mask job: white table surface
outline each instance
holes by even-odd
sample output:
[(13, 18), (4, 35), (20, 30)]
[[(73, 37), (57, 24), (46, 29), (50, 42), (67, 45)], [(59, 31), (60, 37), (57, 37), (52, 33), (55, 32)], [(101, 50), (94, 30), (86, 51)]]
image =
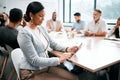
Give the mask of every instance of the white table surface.
[[(78, 38), (78, 36), (74, 38), (68, 39), (65, 34), (60, 34), (60, 35), (53, 38), (56, 42), (62, 44), (60, 45), (69, 46), (77, 45), (79, 46), (82, 42), (82, 45), (78, 52), (69, 60), (74, 64), (77, 65), (87, 70), (92, 72), (96, 72), (97, 71), (105, 68), (120, 62), (120, 43), (118, 42), (108, 40), (104, 40), (104, 38), (102, 37), (81, 37), (79, 36)], [(53, 34), (57, 35), (58, 33), (57, 34), (55, 33)]]

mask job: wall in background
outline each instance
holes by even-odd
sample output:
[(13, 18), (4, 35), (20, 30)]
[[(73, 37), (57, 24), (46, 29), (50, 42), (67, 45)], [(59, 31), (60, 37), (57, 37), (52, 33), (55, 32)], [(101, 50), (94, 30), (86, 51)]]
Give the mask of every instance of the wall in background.
[(43, 23), (44, 26), (46, 22), (46, 20), (47, 20), (51, 18), (53, 10), (54, 12), (55, 10), (58, 14), (59, 17), (59, 13), (58, 9), (59, 5), (58, 4), (58, 0), (0, 0), (0, 12), (4, 12), (9, 13), (10, 9), (15, 8), (20, 8), (23, 12), (24, 14), (26, 12), (26, 8), (29, 3), (33, 1), (38, 1), (42, 3), (45, 8), (45, 19)]
[(0, 12), (5, 12), (6, 6), (6, 0), (0, 0)]

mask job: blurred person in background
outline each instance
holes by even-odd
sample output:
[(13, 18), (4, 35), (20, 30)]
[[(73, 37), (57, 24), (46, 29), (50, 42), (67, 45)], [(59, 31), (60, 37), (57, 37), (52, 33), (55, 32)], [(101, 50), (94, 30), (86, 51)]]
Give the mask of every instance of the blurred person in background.
[(116, 24), (110, 32), (109, 34), (108, 32), (108, 37), (113, 36), (115, 36), (115, 38), (120, 38), (120, 17), (118, 17), (117, 22)]
[(17, 8), (14, 8), (10, 10), (9, 15), (9, 21), (8, 25), (4, 25), (6, 26), (0, 28), (0, 43), (6, 44), (13, 48), (14, 49), (19, 47), (17, 40), (18, 31), (15, 29), (20, 25), (22, 18), (23, 14), (21, 10)]
[(0, 27), (7, 25), (8, 25), (9, 21), (9, 18), (7, 14), (3, 12), (4, 13), (0, 13)]
[(105, 36), (106, 34), (106, 25), (105, 21), (101, 19), (101, 17), (102, 11), (98, 9), (96, 9), (95, 11), (94, 9), (93, 16), (93, 20), (90, 22), (89, 22), (87, 26), (86, 25), (84, 32), (85, 30), (85, 35), (88, 36)]
[(80, 30), (82, 31), (84, 29), (85, 23), (85, 22), (81, 20), (81, 14), (78, 12), (77, 11), (74, 15), (75, 21), (76, 21), (73, 26), (72, 29), (73, 31), (74, 29), (77, 33), (81, 33)]
[(52, 19), (48, 20), (46, 24), (47, 30), (49, 32), (54, 31), (59, 32), (63, 31), (63, 26), (60, 20), (57, 20), (57, 16), (56, 12), (53, 12), (52, 15)]

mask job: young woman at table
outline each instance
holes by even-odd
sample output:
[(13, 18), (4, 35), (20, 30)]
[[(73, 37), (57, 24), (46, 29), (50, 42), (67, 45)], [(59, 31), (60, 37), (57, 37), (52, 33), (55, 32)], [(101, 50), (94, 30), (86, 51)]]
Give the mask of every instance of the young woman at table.
[(114, 35), (116, 38), (120, 38), (120, 17), (118, 17), (116, 25), (114, 27), (111, 31), (109, 35), (110, 36)]
[[(41, 25), (44, 19), (45, 14), (43, 5), (39, 2), (31, 2), (28, 6), (26, 12), (26, 17), (27, 15), (26, 21), (28, 22), (27, 26), (26, 26), (19, 32), (18, 37), (18, 42), (24, 54), (25, 58), (26, 59), (22, 59), (22, 61), (20, 65), (20, 72), (21, 80), (77, 80), (77, 77), (74, 75), (64, 70), (57, 67), (55, 67), (69, 58), (71, 57), (72, 53), (75, 53), (79, 48), (76, 46), (72, 46), (74, 47), (68, 48), (64, 47), (57, 44), (52, 40), (51, 39), (46, 32), (46, 31)], [(50, 58), (48, 56), (47, 50), (50, 46), (53, 50), (64, 51), (64, 52), (66, 51), (70, 53), (66, 53), (62, 54), (58, 59), (58, 57), (54, 57)]]

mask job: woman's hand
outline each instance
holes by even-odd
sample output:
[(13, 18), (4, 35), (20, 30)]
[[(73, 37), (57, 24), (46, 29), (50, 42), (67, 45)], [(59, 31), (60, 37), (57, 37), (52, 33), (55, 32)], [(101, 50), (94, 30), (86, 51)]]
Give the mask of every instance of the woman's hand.
[(77, 52), (79, 49), (79, 47), (78, 46), (75, 46), (67, 48), (67, 50), (66, 51), (73, 54)]
[(72, 56), (72, 53), (65, 53), (61, 55), (59, 59), (59, 63), (61, 63), (68, 59)]

